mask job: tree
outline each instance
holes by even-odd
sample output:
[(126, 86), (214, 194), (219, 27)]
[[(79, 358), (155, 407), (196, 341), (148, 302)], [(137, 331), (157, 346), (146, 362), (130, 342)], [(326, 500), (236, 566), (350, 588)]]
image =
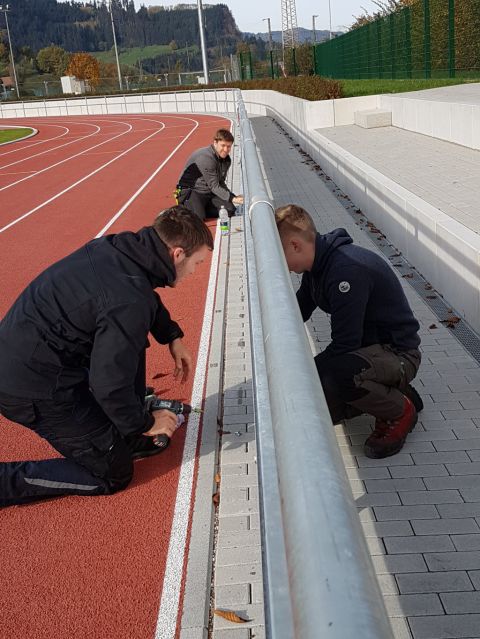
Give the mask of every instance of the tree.
[(60, 77), (60, 76), (64, 75), (69, 63), (69, 54), (62, 48), (53, 44), (52, 46), (46, 47), (40, 50), (37, 56), (37, 65), (40, 71), (47, 73), (52, 73)]
[(100, 69), (98, 60), (94, 57), (86, 53), (77, 53), (72, 55), (66, 72), (69, 75), (74, 76), (81, 80), (87, 80), (91, 88), (94, 88), (98, 85), (100, 77)]
[(377, 6), (376, 12), (370, 13), (364, 9), (364, 13), (359, 16), (355, 16), (355, 22), (348, 28), (351, 30), (364, 26), (369, 23), (379, 19), (397, 11), (407, 6), (411, 6), (419, 0), (372, 0), (373, 4)]

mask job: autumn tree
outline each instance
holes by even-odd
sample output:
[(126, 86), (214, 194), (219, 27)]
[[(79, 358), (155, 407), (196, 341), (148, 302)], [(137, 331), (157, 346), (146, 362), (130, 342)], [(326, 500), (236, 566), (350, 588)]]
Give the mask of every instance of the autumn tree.
[(95, 88), (98, 85), (100, 77), (100, 69), (98, 60), (89, 54), (85, 53), (77, 53), (72, 55), (66, 72), (69, 75), (77, 77), (78, 79), (88, 81), (91, 88)]
[(70, 55), (62, 48), (55, 45), (43, 48), (39, 51), (37, 57), (37, 65), (40, 71), (47, 73), (51, 73), (60, 76), (64, 75), (69, 63)]

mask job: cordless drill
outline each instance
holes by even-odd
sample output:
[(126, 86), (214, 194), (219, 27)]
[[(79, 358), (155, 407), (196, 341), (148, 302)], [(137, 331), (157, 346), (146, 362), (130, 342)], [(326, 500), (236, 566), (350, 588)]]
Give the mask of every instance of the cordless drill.
[[(183, 424), (186, 416), (188, 416), (192, 411), (191, 405), (178, 401), (180, 400), (161, 399), (154, 395), (150, 395), (145, 398), (145, 406), (148, 411), (151, 412), (159, 410), (168, 410), (174, 413), (177, 417), (177, 428)], [(160, 448), (166, 448), (170, 442), (170, 438), (164, 434), (153, 436), (153, 441), (156, 446)]]

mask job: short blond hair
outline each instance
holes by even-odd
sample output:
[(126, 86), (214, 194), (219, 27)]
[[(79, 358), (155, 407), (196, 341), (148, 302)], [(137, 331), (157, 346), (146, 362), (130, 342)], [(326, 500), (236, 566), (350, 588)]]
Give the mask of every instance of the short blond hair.
[(295, 235), (299, 236), (306, 241), (310, 242), (314, 241), (317, 233), (315, 226), (311, 217), (307, 211), (298, 205), (290, 204), (275, 209), (275, 220), (280, 237), (282, 240), (291, 235)]

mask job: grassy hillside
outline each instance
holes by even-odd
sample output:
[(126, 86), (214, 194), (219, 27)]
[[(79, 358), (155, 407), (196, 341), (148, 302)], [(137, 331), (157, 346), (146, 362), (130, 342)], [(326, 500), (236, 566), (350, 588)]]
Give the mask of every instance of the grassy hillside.
[[(186, 48), (178, 48), (173, 51), (169, 45), (152, 45), (144, 47), (137, 47), (126, 49), (119, 49), (119, 59), (121, 64), (133, 66), (137, 64), (139, 60), (150, 58), (154, 58), (158, 56), (167, 55), (174, 53), (181, 54), (187, 52)], [(100, 51), (92, 53), (96, 58), (106, 63), (114, 63), (116, 62), (114, 49), (107, 51)], [(191, 46), (188, 50), (191, 55), (198, 53), (198, 46)]]

